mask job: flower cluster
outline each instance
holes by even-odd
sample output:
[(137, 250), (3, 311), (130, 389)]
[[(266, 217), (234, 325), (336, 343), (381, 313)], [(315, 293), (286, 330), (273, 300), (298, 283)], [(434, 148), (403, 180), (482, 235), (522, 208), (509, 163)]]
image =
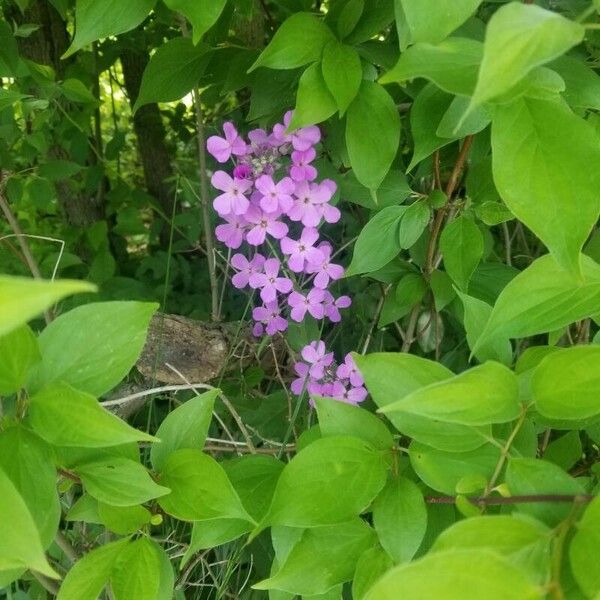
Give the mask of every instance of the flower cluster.
[(325, 319), (335, 322), (341, 321), (340, 309), (350, 306), (350, 298), (346, 296), (335, 297), (328, 287), (343, 276), (344, 268), (332, 262), (333, 249), (330, 243), (320, 239), (319, 227), (323, 222), (334, 223), (340, 219), (340, 212), (331, 202), (338, 186), (331, 180), (317, 181), (317, 170), (313, 164), (317, 156), (316, 147), (322, 137), (317, 126), (305, 127), (286, 133), (293, 113), (287, 112), (282, 123), (276, 124), (270, 132), (260, 129), (250, 130), (247, 141), (241, 137), (232, 123), (224, 123), (224, 137), (212, 136), (207, 141), (208, 152), (220, 163), (231, 163), (231, 173), (218, 169), (212, 176), (211, 183), (220, 193), (213, 201), (214, 209), (225, 222), (216, 227), (216, 237), (230, 249), (239, 250), (245, 241), (245, 252), (236, 252), (229, 261), (236, 271), (231, 280), (235, 287), (257, 290), (262, 304), (253, 309), (254, 333), (257, 337), (263, 334), (272, 335), (287, 330), (288, 318), (300, 323), (307, 314), (318, 320)]
[(333, 352), (327, 353), (324, 341), (313, 341), (302, 349), (301, 354), (302, 359), (293, 366), (298, 377), (291, 383), (291, 390), (299, 396), (305, 390), (311, 395), (328, 397), (352, 404), (357, 404), (363, 401), (367, 395), (367, 391), (364, 386), (364, 381), (351, 355), (347, 354), (343, 363), (335, 366)]

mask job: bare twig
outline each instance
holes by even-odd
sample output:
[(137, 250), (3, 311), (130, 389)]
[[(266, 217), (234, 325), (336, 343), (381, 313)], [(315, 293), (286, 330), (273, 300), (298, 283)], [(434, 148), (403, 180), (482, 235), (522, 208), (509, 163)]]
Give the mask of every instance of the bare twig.
[[(520, 495), (505, 497), (464, 497), (472, 504), (478, 506), (505, 505), (509, 505), (523, 503), (547, 503), (551, 502), (564, 503), (574, 503), (581, 504), (588, 503), (594, 500), (596, 496), (587, 494), (575, 495), (551, 494), (542, 494), (538, 495)], [(429, 504), (455, 504), (457, 497), (453, 496), (426, 496), (425, 501)]]

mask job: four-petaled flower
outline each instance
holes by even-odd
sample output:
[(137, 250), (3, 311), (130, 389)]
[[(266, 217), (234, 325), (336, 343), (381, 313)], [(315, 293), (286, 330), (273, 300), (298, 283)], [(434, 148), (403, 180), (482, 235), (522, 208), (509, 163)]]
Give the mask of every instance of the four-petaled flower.
[(265, 304), (264, 306), (260, 306), (253, 309), (253, 319), (257, 322), (253, 330), (255, 335), (262, 335), (264, 325), (264, 329), (268, 335), (274, 335), (278, 332), (284, 332), (287, 328), (287, 320), (280, 315), (279, 307), (277, 302), (273, 301)]
[(252, 181), (245, 179), (235, 179), (230, 176), (224, 171), (216, 171), (211, 178), (211, 183), (215, 188), (224, 192), (213, 200), (213, 206), (220, 215), (225, 216), (230, 214), (243, 215), (248, 210), (249, 204), (249, 200), (245, 197), (244, 193), (252, 187)]
[(306, 296), (297, 292), (292, 292), (288, 298), (288, 303), (291, 308), (290, 315), (293, 321), (300, 322), (304, 319), (307, 312), (316, 319), (323, 319), (325, 312), (323, 303), (325, 296), (325, 291), (318, 288), (313, 288)]
[(333, 361), (333, 352), (326, 353), (326, 347), (324, 342), (320, 340), (318, 341), (313, 341), (302, 349), (301, 354), (304, 361), (309, 364), (309, 368), (308, 372), (311, 377), (318, 379), (322, 378), (325, 373), (325, 369), (331, 365)]
[(260, 296), (264, 303), (269, 303), (277, 299), (277, 293), (286, 294), (290, 293), (293, 287), (293, 283), (289, 278), (283, 277), (279, 277), (280, 263), (278, 259), (273, 258), (265, 261), (263, 267), (263, 272), (256, 272), (250, 275), (249, 280), (250, 286), (254, 289), (261, 289)]
[(246, 236), (247, 242), (252, 245), (258, 246), (264, 243), (266, 238), (267, 234), (276, 239), (281, 239), (288, 233), (288, 226), (284, 223), (278, 220), (279, 213), (266, 213), (254, 206), (250, 206), (246, 214), (246, 218), (251, 227)]
[(229, 122), (224, 122), (223, 127), (225, 137), (213, 136), (209, 137), (207, 141), (207, 149), (210, 153), (218, 162), (223, 163), (227, 162), (232, 154), (237, 156), (241, 156), (247, 154), (247, 145), (239, 135), (234, 125)]
[(232, 276), (232, 282), (235, 287), (239, 289), (246, 287), (249, 283), (251, 276), (260, 272), (265, 264), (265, 257), (258, 253), (257, 252), (250, 261), (243, 255), (238, 253), (231, 257), (231, 264), (238, 272)]
[(339, 309), (347, 308), (351, 305), (351, 301), (350, 297), (344, 295), (335, 299), (333, 295), (328, 291), (324, 290), (323, 304), (325, 317), (326, 315), (329, 320), (336, 323), (341, 321), (341, 315)]
[(217, 239), (231, 249), (238, 249), (242, 244), (244, 232), (248, 223), (242, 216), (231, 214), (224, 217), (226, 223), (218, 225), (215, 230), (215, 234)]
[(336, 373), (337, 377), (342, 380), (348, 380), (353, 387), (361, 387), (364, 383), (363, 378), (358, 369), (354, 360), (350, 354), (347, 354), (343, 363), (338, 366)]
[(306, 270), (307, 273), (316, 273), (314, 281), (315, 286), (322, 289), (326, 289), (328, 286), (331, 280), (338, 280), (344, 275), (344, 269), (341, 265), (335, 264), (330, 262), (331, 258), (332, 248), (330, 244), (326, 242), (323, 242), (317, 247), (323, 257), (319, 263), (311, 263), (307, 265)]
[(291, 153), (292, 163), (290, 170), (290, 176), (295, 181), (311, 181), (315, 179), (317, 175), (317, 171), (315, 167), (310, 164), (316, 157), (316, 150), (312, 147), (305, 151), (300, 151), (296, 150)]
[(294, 192), (295, 186), (294, 182), (288, 177), (283, 178), (280, 182), (275, 183), (270, 175), (260, 175), (255, 182), (255, 187), (262, 196), (260, 200), (260, 207), (265, 211), (271, 213), (277, 211), (286, 212), (292, 207), (293, 203), (292, 193)]
[(282, 252), (288, 256), (288, 265), (291, 270), (295, 272), (302, 272), (307, 264), (318, 265), (322, 259), (322, 255), (319, 249), (315, 248), (314, 245), (318, 239), (319, 235), (317, 230), (313, 228), (304, 228), (302, 232), (299, 240), (293, 240), (287, 237), (282, 238), (280, 243)]
[(301, 181), (296, 184), (295, 191), (296, 198), (287, 213), (290, 219), (294, 221), (301, 221), (304, 226), (311, 227), (316, 227), (324, 214), (323, 206), (328, 202), (332, 195), (329, 188), (327, 186)]

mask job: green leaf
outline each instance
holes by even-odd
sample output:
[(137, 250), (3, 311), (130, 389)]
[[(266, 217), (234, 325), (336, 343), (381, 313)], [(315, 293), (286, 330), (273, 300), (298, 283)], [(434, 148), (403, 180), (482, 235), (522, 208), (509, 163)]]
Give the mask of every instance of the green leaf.
[(540, 600), (544, 597), (541, 588), (535, 586), (521, 570), (511, 565), (497, 554), (486, 550), (471, 550), (457, 549), (432, 554), (414, 562), (396, 567), (384, 575), (367, 594), (364, 600), (391, 600), (395, 598), (442, 598), (466, 600)]
[(113, 36), (129, 31), (141, 23), (148, 15), (157, 0), (132, 0), (124, 3), (119, 0), (109, 0), (99, 3), (94, 0), (77, 0), (75, 12), (75, 36), (69, 48), (64, 54), (62, 58), (66, 58), (92, 42), (106, 37)]
[(400, 252), (398, 233), (402, 217), (407, 210), (407, 206), (389, 206), (376, 213), (362, 230), (355, 244), (352, 260), (346, 272), (346, 276), (372, 272), (377, 270), (384, 266)]
[(333, 34), (323, 22), (313, 14), (301, 12), (297, 12), (288, 18), (279, 28), (268, 45), (248, 71), (250, 72), (259, 67), (266, 67), (274, 69), (293, 69), (320, 60), (325, 44), (333, 39)]
[(339, 109), (340, 115), (343, 115), (358, 92), (362, 81), (362, 68), (360, 58), (355, 49), (332, 39), (324, 48), (322, 63), (322, 71), (324, 80)]
[(456, 292), (453, 286), (452, 281), (446, 272), (438, 270), (434, 270), (430, 276), (430, 285), (434, 298), (436, 311), (441, 312), (456, 296)]
[(594, 597), (600, 590), (600, 574), (595, 565), (594, 556), (600, 542), (600, 498), (596, 498), (588, 505), (582, 518), (577, 524), (577, 530), (571, 542), (569, 549), (569, 557), (571, 569), (578, 584), (588, 597)]
[(369, 189), (376, 190), (384, 179), (390, 168), (398, 149), (401, 125), (400, 119), (394, 101), (381, 85), (367, 80), (363, 80), (357, 95), (348, 108), (346, 120), (346, 143), (351, 165), (358, 180)]
[(565, 82), (566, 88), (562, 96), (572, 108), (600, 110), (600, 76), (582, 60), (570, 55), (566, 55), (558, 58), (548, 65), (549, 68), (555, 71), (562, 77)]
[(0, 468), (10, 480), (24, 501), (36, 525), (40, 540), (43, 548), (47, 548), (55, 537), (59, 524), (61, 513), (60, 503), (57, 491), (56, 481), (57, 477), (56, 470), (52, 462), (50, 449), (43, 441), (20, 425), (15, 425), (0, 433)]
[(379, 546), (374, 546), (363, 553), (357, 562), (354, 576), (352, 584), (352, 598), (355, 600), (362, 600), (376, 581), (394, 565), (387, 553)]
[(494, 306), (488, 322), (473, 351), (477, 351), (481, 345), (489, 340), (497, 337), (520, 338), (556, 330), (597, 313), (600, 299), (600, 267), (591, 259), (583, 255), (582, 259), (583, 281), (560, 267), (550, 254), (537, 259), (528, 267), (507, 284), (500, 294)]
[(74, 470), (81, 479), (87, 492), (101, 502), (119, 507), (134, 506), (170, 493), (168, 488), (158, 485), (153, 481), (148, 472), (140, 463), (129, 459), (118, 457), (92, 462), (78, 466)]
[(137, 505), (131, 506), (115, 506), (98, 501), (97, 506), (98, 516), (101, 523), (109, 530), (120, 535), (126, 535), (134, 533), (149, 523), (152, 516), (149, 510), (141, 506)]
[(300, 540), (292, 549), (285, 561), (273, 576), (254, 585), (253, 588), (261, 590), (276, 589), (305, 596), (325, 593), (334, 586), (352, 580), (357, 560), (375, 541), (375, 534), (362, 519), (355, 518), (345, 523), (306, 529)]
[(386, 466), (381, 454), (361, 439), (345, 436), (332, 436), (316, 440), (298, 453), (285, 467), (280, 476), (269, 511), (259, 526), (261, 529), (269, 525), (285, 525), (293, 527), (310, 527), (340, 523), (351, 519), (365, 510), (385, 484)]
[(336, 23), (336, 27), (338, 34), (341, 39), (347, 37), (358, 24), (365, 7), (365, 3), (364, 0), (348, 0), (344, 4), (339, 13)]
[(169, 455), (174, 451), (186, 448), (202, 449), (204, 445), (212, 417), (212, 413), (215, 399), (219, 393), (219, 389), (212, 389), (189, 400), (169, 413), (157, 430), (156, 437), (161, 440), (161, 444), (155, 444), (151, 447), (150, 456), (152, 465), (156, 470), (160, 471)]
[[(59, 86), (64, 96), (70, 101), (80, 103), (87, 104), (98, 105), (98, 100), (80, 79), (68, 78)], [(78, 170), (82, 170), (80, 166)]]
[(408, 273), (397, 284), (394, 291), (386, 296), (378, 323), (379, 328), (398, 320), (407, 315), (423, 298), (427, 291), (427, 285), (422, 275), (415, 273)]
[(335, 100), (328, 89), (322, 74), (320, 63), (314, 63), (307, 68), (299, 79), (298, 90), (296, 104), (292, 119), (289, 125), (289, 130), (293, 130), (301, 127), (318, 123), (327, 119), (336, 112), (337, 108)]
[(410, 205), (404, 214), (401, 221), (399, 229), (399, 242), (400, 248), (405, 249), (411, 248), (417, 241), (429, 223), (430, 215), (430, 209), (426, 202), (418, 201)]
[(512, 213), (535, 233), (554, 255), (560, 264), (576, 273), (580, 272), (579, 253), (598, 217), (600, 208), (597, 191), (600, 186), (600, 149), (595, 131), (583, 120), (558, 103), (525, 98), (505, 107), (498, 108), (494, 115), (492, 127), (493, 170), (495, 183), (502, 198)]
[(234, 540), (251, 531), (252, 527), (251, 523), (243, 519), (221, 518), (193, 522), (191, 537), (189, 545), (186, 550), (181, 562), (181, 567), (185, 566), (194, 556), (198, 551), (211, 549)]
[[(0, 89), (0, 111), (12, 106), (17, 102), (29, 96), (20, 93), (14, 90), (6, 89)], [(1, 53), (0, 58), (1, 60)]]
[(112, 389), (126, 376), (141, 354), (150, 320), (158, 305), (153, 303), (117, 301), (90, 304), (78, 307), (60, 316), (47, 326), (38, 338), (42, 359), (34, 379), (34, 388), (39, 389), (44, 385), (61, 380), (83, 391), (98, 397)]
[(468, 217), (461, 215), (446, 225), (440, 237), (440, 249), (443, 256), (445, 269), (448, 274), (462, 291), (466, 291), (470, 279), (478, 265), (483, 255), (484, 247), (483, 235), (475, 223)]
[[(467, 342), (470, 349), (475, 348), (478, 340), (483, 332), (492, 312), (492, 307), (484, 301), (468, 295), (458, 292), (464, 308), (464, 324), (466, 332)], [(484, 362), (487, 360), (495, 360), (509, 366), (512, 361), (512, 347), (509, 340), (505, 338), (494, 338), (478, 347), (475, 355), (480, 362)]]
[(470, 98), (463, 96), (457, 96), (452, 101), (446, 112), (444, 114), (437, 128), (436, 133), (437, 137), (454, 139), (461, 138), (480, 132), (488, 126), (491, 120), (489, 111), (484, 107), (478, 107), (471, 112), (464, 120), (463, 117)]
[(489, 361), (483, 364), (468, 370), (450, 379), (429, 385), (414, 391), (400, 400), (387, 405), (378, 411), (383, 413), (398, 412), (406, 412), (446, 423), (455, 423), (464, 425), (475, 426), (507, 422), (517, 418), (521, 410), (517, 379), (513, 372), (499, 363)]
[(159, 557), (156, 544), (147, 538), (142, 537), (127, 545), (120, 553), (114, 565), (110, 580), (112, 591), (116, 600), (130, 600), (136, 598), (147, 600), (157, 600), (160, 581), (159, 566)]
[(106, 544), (91, 551), (81, 558), (75, 564), (67, 573), (57, 596), (57, 600), (96, 600), (107, 583), (109, 579), (118, 556), (129, 543), (129, 539), (125, 539)]
[(417, 78), (424, 78), (434, 83), (440, 89), (450, 94), (471, 95), (476, 85), (478, 69), (483, 55), (483, 44), (475, 40), (457, 37), (452, 37), (438, 44), (420, 43), (414, 45), (402, 53), (396, 65), (382, 76), (379, 81), (383, 84), (395, 82), (402, 83)]
[(179, 37), (170, 40), (158, 48), (151, 58), (144, 71), (138, 96), (135, 102), (134, 113), (143, 105), (156, 102), (167, 102), (179, 100), (194, 88), (202, 76), (210, 56), (209, 47), (203, 44), (194, 45), (190, 38)]
[[(471, 103), (471, 109), (508, 91), (535, 68), (558, 57), (582, 41), (586, 30), (581, 24), (571, 21), (556, 13), (537, 6), (518, 2), (510, 2), (496, 11), (487, 26), (483, 57), (476, 86)], [(522, 138), (513, 132), (515, 139)]]
[(377, 211), (390, 206), (399, 204), (411, 195), (412, 191), (407, 181), (406, 176), (402, 171), (392, 169), (387, 175), (378, 189), (374, 198), (372, 192), (358, 181), (351, 170), (339, 178), (340, 190), (340, 195), (343, 200), (354, 203), (372, 210)]
[(365, 4), (364, 10), (356, 26), (346, 39), (346, 43), (351, 44), (360, 44), (369, 40), (388, 26), (394, 20), (394, 0), (368, 0)]
[(0, 496), (0, 538), (2, 542), (0, 546), (0, 571), (22, 568), (30, 569), (57, 580), (60, 576), (55, 572), (46, 559), (36, 524), (24, 500), (11, 480), (0, 468), (0, 488), (2, 492)]
[[(506, 483), (511, 495), (544, 495), (553, 494), (576, 495), (585, 494), (585, 489), (579, 481), (573, 478), (555, 464), (543, 460), (532, 458), (511, 458), (506, 469)], [(528, 514), (552, 526), (556, 526), (569, 515), (572, 509), (571, 505), (565, 502), (517, 503), (518, 510), (523, 513)]]
[(373, 448), (388, 450), (393, 447), (394, 441), (390, 432), (381, 419), (366, 410), (359, 407), (340, 402), (330, 398), (315, 397), (314, 401), (317, 412), (321, 435), (325, 437), (330, 436), (349, 435), (367, 441)]
[(30, 370), (41, 358), (36, 337), (27, 325), (23, 325), (0, 338), (0, 395), (10, 395), (21, 389), (25, 383)]
[(468, 476), (479, 476), (487, 480), (492, 476), (500, 455), (500, 450), (490, 444), (486, 444), (476, 449), (465, 452), (447, 452), (426, 446), (417, 442), (412, 442), (409, 448), (409, 453), (411, 465), (421, 480), (430, 487), (445, 494), (454, 495), (459, 482)]
[(29, 399), (28, 422), (38, 435), (52, 444), (63, 446), (80, 446), (90, 448), (113, 446), (136, 441), (157, 441), (154, 437), (131, 427), (119, 418), (105, 410), (93, 396), (75, 389), (63, 382), (49, 384)]
[(411, 42), (437, 42), (441, 41), (473, 15), (480, 4), (482, 0), (395, 0), (401, 4)]
[(395, 563), (409, 562), (418, 550), (425, 535), (427, 527), (427, 512), (423, 495), (415, 483), (404, 477), (391, 478), (373, 504), (373, 522), (382, 546), (393, 559)]
[(4, 335), (26, 323), (63, 298), (72, 294), (96, 291), (96, 286), (85, 282), (65, 280), (51, 281), (34, 280), (26, 278), (7, 276), (0, 276), (0, 336)]
[[(409, 354), (401, 353), (375, 353), (365, 356), (353, 355), (374, 401), (381, 408), (401, 399), (415, 391), (434, 383), (453, 378), (453, 373), (439, 363)], [(475, 428), (433, 420), (414, 414), (393, 412), (385, 414), (398, 431), (433, 447), (451, 452), (470, 451), (485, 444), (485, 435), (492, 435), (489, 427)]]
[(589, 346), (578, 346), (561, 350), (546, 356), (535, 370), (531, 384), (532, 393), (537, 411), (545, 417), (554, 419), (577, 420), (597, 416), (600, 412), (600, 346), (593, 345)]
[(254, 522), (243, 506), (239, 497), (222, 467), (211, 457), (196, 449), (181, 449), (170, 454), (165, 463), (160, 476), (160, 483), (171, 489), (171, 493), (158, 501), (165, 512), (179, 519), (189, 521), (197, 521), (221, 518), (236, 518)]
[(582, 457), (583, 453), (583, 449), (579, 431), (573, 430), (551, 441), (546, 448), (543, 455), (544, 459), (557, 465), (568, 472)]
[(209, 2), (191, 2), (188, 0), (165, 0), (165, 4), (171, 9), (179, 12), (185, 16), (190, 22), (193, 28), (193, 43), (197, 44), (205, 33), (217, 22), (228, 0), (213, 0)]

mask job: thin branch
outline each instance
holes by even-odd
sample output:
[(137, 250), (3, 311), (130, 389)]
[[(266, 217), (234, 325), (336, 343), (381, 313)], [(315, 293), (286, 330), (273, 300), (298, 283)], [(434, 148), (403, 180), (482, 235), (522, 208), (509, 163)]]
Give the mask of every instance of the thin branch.
[[(507, 497), (464, 497), (472, 504), (478, 506), (505, 505), (509, 505), (521, 503), (547, 503), (551, 502), (584, 504), (593, 501), (597, 496), (586, 494), (575, 495), (553, 494), (542, 494), (538, 495), (519, 495)], [(457, 501), (455, 496), (426, 496), (425, 501), (429, 504), (453, 504)]]
[(55, 537), (55, 542), (57, 545), (63, 552), (71, 564), (75, 563), (79, 558), (75, 550), (69, 541), (61, 531), (58, 531)]
[(49, 578), (37, 572), (32, 570), (30, 571), (31, 575), (35, 578), (46, 591), (55, 596), (59, 593), (59, 588), (58, 584)]

